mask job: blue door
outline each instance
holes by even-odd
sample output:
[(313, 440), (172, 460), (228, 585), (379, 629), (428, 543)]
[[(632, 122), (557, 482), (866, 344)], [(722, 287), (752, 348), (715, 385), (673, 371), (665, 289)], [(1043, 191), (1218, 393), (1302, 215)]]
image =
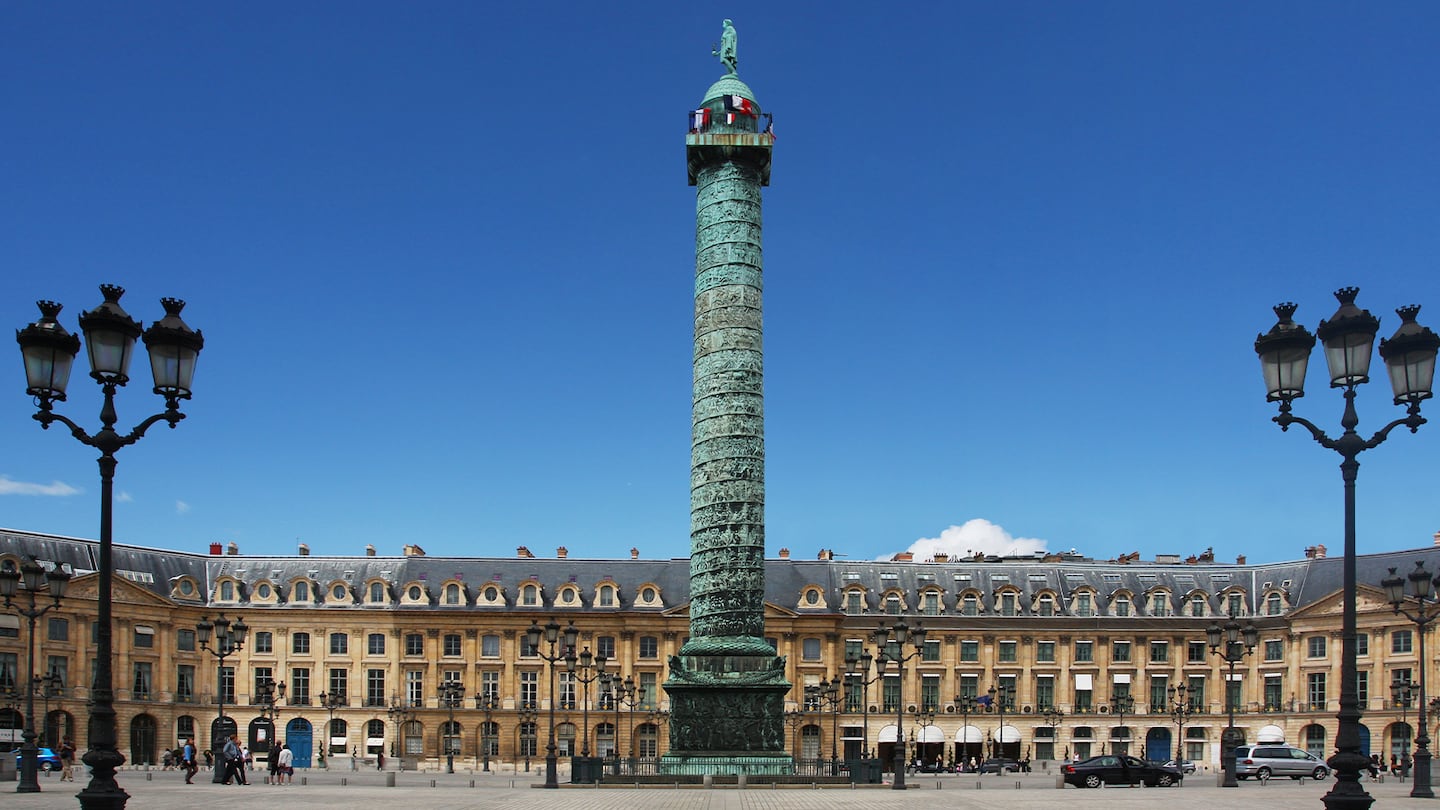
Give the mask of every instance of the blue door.
[(293, 756), (292, 767), (301, 768), (312, 768), (312, 727), (308, 720), (296, 717), (287, 724), (284, 742), (290, 747)]
[(1171, 743), (1171, 735), (1168, 728), (1151, 728), (1147, 734), (1145, 758), (1157, 762), (1165, 762), (1174, 757), (1174, 749)]

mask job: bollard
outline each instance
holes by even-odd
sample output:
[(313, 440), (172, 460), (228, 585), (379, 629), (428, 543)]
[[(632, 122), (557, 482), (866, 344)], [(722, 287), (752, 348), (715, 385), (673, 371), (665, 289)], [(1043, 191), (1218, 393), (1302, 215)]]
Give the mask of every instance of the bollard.
[(702, 785), (705, 789), (709, 789), (713, 788), (713, 774), (704, 774), (702, 777)]
[(387, 772), (385, 775), (385, 787), (394, 787), (396, 783), (395, 772)]
[(303, 786), (308, 785), (308, 776), (302, 776), (300, 784)]
[(942, 786), (941, 782), (937, 779), (936, 786), (936, 790), (940, 790)]
[(430, 783), (430, 787), (434, 788), (435, 786), (436, 788), (436, 780), (431, 778)]
[(979, 790), (983, 788), (983, 781), (978, 779), (977, 780), (975, 786), (975, 790)]
[(474, 788), (476, 785), (476, 780), (472, 778), (469, 783), (469, 787)]
[(153, 781), (153, 774), (147, 771), (146, 774), (146, 781)]
[(747, 782), (747, 774), (743, 773), (737, 774), (737, 789), (742, 790), (746, 788)]
[(348, 780), (346, 777), (342, 777), (340, 781), (341, 786), (345, 786), (348, 784)]
[(1021, 782), (1017, 779), (1014, 784), (1014, 788), (1017, 790), (1021, 789)]

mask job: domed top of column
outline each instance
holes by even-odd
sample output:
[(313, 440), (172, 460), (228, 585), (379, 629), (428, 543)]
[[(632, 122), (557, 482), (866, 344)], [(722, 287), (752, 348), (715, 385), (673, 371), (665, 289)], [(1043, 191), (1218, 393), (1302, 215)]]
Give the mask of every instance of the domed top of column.
[(725, 96), (737, 95), (749, 100), (758, 107), (758, 101), (753, 91), (734, 73), (724, 75), (710, 86), (701, 102), (701, 106), (708, 106)]

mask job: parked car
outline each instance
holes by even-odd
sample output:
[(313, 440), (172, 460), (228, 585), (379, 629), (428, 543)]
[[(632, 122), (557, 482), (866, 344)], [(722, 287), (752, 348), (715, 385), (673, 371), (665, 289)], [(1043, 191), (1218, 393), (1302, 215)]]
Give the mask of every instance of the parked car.
[(1083, 788), (1096, 788), (1102, 785), (1128, 785), (1140, 783), (1145, 785), (1166, 787), (1178, 785), (1183, 781), (1183, 772), (1174, 766), (1157, 764), (1131, 756), (1110, 754), (1097, 756), (1075, 763), (1064, 765), (1062, 769), (1064, 782)]
[(983, 761), (978, 767), (978, 773), (992, 773), (999, 774), (1003, 772), (1019, 773), (1021, 769), (1021, 764), (1016, 760), (1008, 758), (991, 758)]
[(1165, 766), (1179, 768), (1184, 775), (1195, 774), (1197, 767), (1193, 761), (1184, 759), (1176, 760), (1172, 759), (1164, 763)]
[(1287, 776), (1297, 780), (1307, 777), (1322, 781), (1330, 774), (1330, 768), (1322, 759), (1306, 751), (1286, 745), (1272, 745), (1241, 745), (1235, 748), (1235, 767), (1237, 779), (1246, 779), (1252, 776), (1262, 779), (1267, 779), (1272, 776)]
[[(38, 750), (36, 762), (39, 770), (47, 771), (58, 770), (61, 768), (61, 762), (59, 757), (51, 748), (41, 747)], [(18, 748), (16, 751), (16, 760), (17, 772), (20, 767), (22, 753)]]

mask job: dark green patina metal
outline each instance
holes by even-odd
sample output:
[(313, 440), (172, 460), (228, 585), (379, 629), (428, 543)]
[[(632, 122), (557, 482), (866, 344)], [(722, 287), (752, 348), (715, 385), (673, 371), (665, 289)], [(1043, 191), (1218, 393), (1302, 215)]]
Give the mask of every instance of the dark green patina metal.
[[(760, 110), (752, 90), (736, 75), (734, 32), (727, 19), (722, 59), (729, 71), (707, 91), (703, 106), (711, 111), (708, 126), (687, 135), (688, 180), (697, 187), (697, 203), (691, 501), (691, 638), (671, 660), (669, 677), (664, 686), (671, 700), (671, 749), (662, 760), (662, 770), (674, 773), (789, 773), (794, 765), (784, 746), (783, 701), (791, 686), (784, 676), (784, 660), (764, 639), (764, 459), (761, 188), (768, 184), (773, 136), (759, 130)], [(751, 103), (748, 111), (727, 110), (726, 97), (739, 97)]]

